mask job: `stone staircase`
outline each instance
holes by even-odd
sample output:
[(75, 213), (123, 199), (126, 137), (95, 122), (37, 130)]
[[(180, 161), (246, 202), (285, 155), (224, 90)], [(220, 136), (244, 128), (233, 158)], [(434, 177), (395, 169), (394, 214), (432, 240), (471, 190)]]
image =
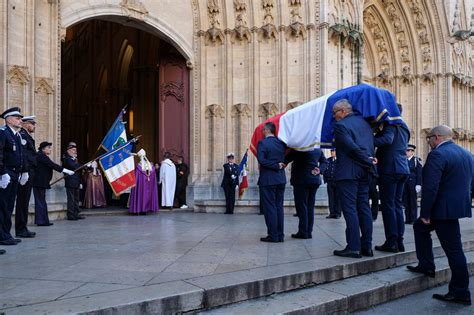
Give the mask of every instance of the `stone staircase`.
[[(377, 252), (375, 257), (359, 259), (352, 259), (330, 256), (322, 258), (262, 267), (227, 273), (217, 274), (111, 292), (67, 299), (9, 309), (6, 314), (60, 314), (69, 313), (92, 314), (178, 314), (186, 313), (237, 314), (341, 314), (359, 310), (445, 283), (450, 279), (450, 273), (444, 253), (438, 244), (433, 250), (437, 261), (437, 271), (435, 279), (407, 272), (404, 266), (417, 262), (414, 250), (396, 254), (382, 254)], [(474, 239), (463, 243), (469, 265), (470, 274), (474, 274)]]

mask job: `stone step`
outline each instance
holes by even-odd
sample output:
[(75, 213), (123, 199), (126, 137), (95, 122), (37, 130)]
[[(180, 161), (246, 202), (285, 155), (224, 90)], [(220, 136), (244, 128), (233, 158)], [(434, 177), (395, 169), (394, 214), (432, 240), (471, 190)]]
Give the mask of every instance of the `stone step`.
[[(71, 313), (92, 314), (169, 314), (202, 310), (268, 296), (277, 293), (281, 293), (367, 274), (416, 262), (416, 255), (414, 251), (408, 251), (404, 253), (392, 254), (377, 252), (375, 257), (359, 259), (353, 259), (337, 257), (332, 255), (322, 258), (262, 267), (240, 271), (198, 277), (158, 284), (86, 296), (71, 298), (5, 310), (7, 314), (57, 314)], [(474, 240), (463, 242), (464, 251), (474, 251)], [(435, 258), (445, 255), (440, 246), (435, 246), (434, 251)], [(268, 244), (277, 250), (279, 244)]]
[[(446, 256), (435, 260), (437, 268), (435, 279), (406, 271), (406, 266), (402, 266), (320, 285), (309, 288), (301, 289), (257, 299), (251, 300), (200, 312), (198, 314), (218, 315), (223, 314), (324, 314), (345, 314), (365, 309), (446, 283), (450, 280), (451, 274)], [(474, 251), (466, 253), (470, 275), (474, 275)]]

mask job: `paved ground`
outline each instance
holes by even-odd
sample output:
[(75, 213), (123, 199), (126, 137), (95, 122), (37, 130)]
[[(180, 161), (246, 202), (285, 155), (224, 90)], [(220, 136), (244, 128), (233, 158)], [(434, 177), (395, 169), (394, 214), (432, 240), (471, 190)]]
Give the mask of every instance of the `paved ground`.
[[(448, 285), (444, 285), (439, 287), (408, 296), (397, 300), (374, 307), (368, 310), (354, 313), (360, 315), (377, 315), (381, 314), (388, 315), (413, 314), (418, 314), (441, 315), (447, 314), (468, 315), (474, 314), (474, 305), (469, 306), (457, 305), (459, 304), (446, 303), (432, 299), (433, 293), (444, 294), (448, 292)], [(470, 290), (474, 298), (474, 277), (470, 277)]]
[[(296, 232), (297, 218), (286, 216), (285, 227), (286, 239), (285, 243), (269, 244), (258, 241), (266, 232), (263, 216), (253, 215), (235, 215), (188, 213), (162, 213), (149, 216), (94, 216), (82, 221), (57, 221), (52, 227), (30, 227), (38, 233), (36, 239), (26, 239), (20, 245), (7, 247), (7, 254), (0, 256), (0, 310), (13, 307), (125, 289), (201, 276), (249, 269), (264, 266), (280, 265), (305, 260), (332, 257), (332, 250), (345, 246), (344, 233), (345, 225), (343, 220), (328, 220), (318, 215), (312, 241), (291, 239), (290, 234)], [(474, 239), (474, 219), (462, 221), (464, 239)], [(384, 238), (381, 219), (374, 224), (374, 245), (382, 243)], [(412, 227), (407, 225), (406, 238), (406, 248), (414, 248)]]

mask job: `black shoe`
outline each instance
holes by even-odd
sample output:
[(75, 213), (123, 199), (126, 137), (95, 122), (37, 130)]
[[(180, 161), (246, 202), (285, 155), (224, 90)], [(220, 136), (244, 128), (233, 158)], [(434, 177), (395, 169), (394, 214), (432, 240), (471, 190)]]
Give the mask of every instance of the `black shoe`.
[(398, 251), (401, 252), (405, 252), (405, 248), (403, 243), (399, 243), (398, 246)]
[(12, 239), (5, 240), (1, 240), (0, 243), (0, 245), (9, 246), (13, 245), (17, 245), (19, 243), (17, 242), (12, 238)]
[(433, 294), (432, 298), (443, 301), (448, 302), (456, 303), (464, 305), (471, 305), (471, 300), (470, 298), (466, 299), (461, 299), (454, 296), (450, 293), (448, 291), (448, 293), (444, 295), (438, 294)]
[(17, 238), (12, 238), (13, 241), (17, 243), (17, 244), (22, 242), (22, 240)]
[(328, 219), (338, 219), (341, 217), (337, 215), (329, 215), (325, 218)]
[(293, 217), (298, 217), (298, 214), (293, 214)]
[(16, 237), (27, 238), (34, 238), (36, 234), (37, 233), (26, 231), (25, 232), (17, 233), (16, 232)]
[(383, 252), (398, 253), (399, 251), (398, 246), (396, 247), (391, 247), (384, 243), (384, 244), (379, 246), (375, 246), (375, 250), (381, 251)]
[(407, 266), (407, 269), (412, 272), (417, 273), (423, 274), (432, 278), (436, 277), (435, 276), (435, 271), (433, 270), (424, 269), (419, 266)]
[(260, 241), (265, 242), (277, 243), (278, 242), (282, 242), (284, 241), (274, 240), (268, 236), (266, 237), (264, 237), (260, 238)]
[(35, 224), (38, 226), (51, 226), (55, 224), (52, 223), (46, 223), (42, 224)]
[(75, 221), (79, 219), (76, 217), (68, 217), (67, 220)]
[[(79, 220), (85, 219), (85, 216), (81, 215), (79, 215), (75, 217)], [(146, 216), (146, 211), (145, 214)]]
[(354, 251), (346, 249), (342, 250), (334, 250), (333, 254), (337, 256), (344, 257), (356, 258), (360, 258), (362, 257), (359, 252), (360, 251)]
[(6, 252), (5, 250), (1, 249), (0, 250), (0, 255), (7, 253)]
[(307, 239), (309, 238), (299, 233), (295, 233), (297, 234), (291, 234), (291, 237), (297, 239)]
[(364, 256), (369, 257), (373, 257), (374, 255), (372, 249), (362, 249), (361, 251), (361, 255)]

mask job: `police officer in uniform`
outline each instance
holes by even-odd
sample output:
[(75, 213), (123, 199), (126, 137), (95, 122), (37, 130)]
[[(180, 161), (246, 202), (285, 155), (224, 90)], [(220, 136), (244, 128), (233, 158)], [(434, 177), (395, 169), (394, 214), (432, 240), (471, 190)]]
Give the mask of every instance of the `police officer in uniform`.
[(22, 186), (27, 182), (29, 176), (27, 172), (23, 172), (23, 162), (24, 156), (21, 136), (19, 132), (21, 128), (21, 118), (23, 118), (18, 107), (14, 107), (7, 110), (0, 115), (0, 118), (5, 119), (6, 125), (0, 128), (0, 245), (16, 245), (22, 240), (13, 238), (10, 232), (12, 224), (11, 218), (17, 193), (18, 186), (21, 182)]
[(410, 174), (404, 188), (404, 195), (405, 219), (405, 224), (413, 224), (417, 217), (417, 194), (421, 191), (422, 169), (422, 165), (419, 157), (415, 156), (414, 153), (416, 146), (409, 143), (406, 153), (408, 161), (408, 165), (410, 170)]
[(36, 166), (36, 160), (35, 141), (31, 135), (31, 134), (35, 132), (36, 122), (36, 116), (26, 116), (22, 118), (22, 129), (19, 131), (24, 145), (22, 147), (24, 154), (24, 171), (28, 171), (29, 178), (25, 185), (20, 185), (18, 188), (15, 213), (15, 231), (17, 237), (26, 238), (34, 238), (37, 233), (29, 231), (27, 227), (29, 202), (31, 197), (33, 177), (34, 177), (34, 169)]
[[(80, 181), (80, 177), (78, 173), (73, 174), (65, 177), (65, 184), (67, 196), (67, 220), (74, 220), (85, 219), (85, 217), (79, 214), (80, 212), (79, 208), (80, 188), (81, 184)], [(63, 156), (63, 167), (70, 170), (75, 170), (81, 166), (77, 158), (77, 146), (75, 142), (69, 142), (67, 149)]]
[(224, 190), (226, 201), (226, 209), (225, 214), (233, 214), (234, 211), (236, 187), (238, 184), (238, 180), (239, 170), (238, 166), (234, 161), (234, 153), (228, 153), (227, 156), (227, 160), (228, 162), (223, 165), (224, 170), (224, 174), (221, 186)]

